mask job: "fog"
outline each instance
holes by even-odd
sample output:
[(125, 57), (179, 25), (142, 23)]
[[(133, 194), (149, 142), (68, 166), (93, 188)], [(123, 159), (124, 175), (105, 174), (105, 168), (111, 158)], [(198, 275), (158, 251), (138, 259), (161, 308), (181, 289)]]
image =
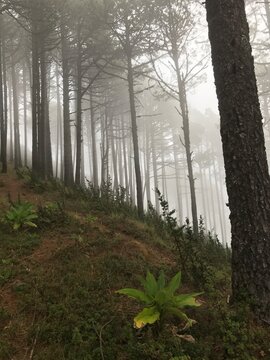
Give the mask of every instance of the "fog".
[[(1, 38), (3, 87), (1, 96), (3, 105), (2, 152), (7, 138), (6, 157), (17, 167), (30, 166), (44, 178), (58, 177), (68, 185), (86, 186), (90, 181), (96, 189), (109, 181), (114, 191), (123, 186), (126, 198), (137, 204), (139, 211), (146, 211), (151, 202), (159, 214), (161, 209), (155, 191), (157, 187), (168, 201), (171, 209), (175, 209), (180, 224), (185, 223), (187, 217), (194, 228), (202, 216), (204, 230), (216, 234), (223, 244), (230, 244), (230, 229), (221, 141), (219, 131), (219, 115), (208, 41), (204, 7), (196, 2), (175, 1), (172, 9), (164, 0), (153, 9), (153, 5), (140, 2), (135, 6), (128, 2), (108, 1), (105, 7), (97, 1), (3, 1), (2, 30)], [(268, 139), (269, 99), (268, 49), (269, 38), (264, 5), (252, 2), (247, 2), (251, 33), (257, 65), (259, 89), (263, 89), (261, 98), (265, 121), (266, 134)], [(175, 30), (176, 43), (168, 33), (170, 16), (180, 25)]]

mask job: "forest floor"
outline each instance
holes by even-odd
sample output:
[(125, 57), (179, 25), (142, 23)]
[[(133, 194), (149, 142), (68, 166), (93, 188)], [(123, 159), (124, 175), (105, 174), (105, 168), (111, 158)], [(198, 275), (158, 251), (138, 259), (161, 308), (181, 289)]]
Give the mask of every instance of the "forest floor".
[[(52, 184), (35, 183), (20, 179), (12, 171), (7, 175), (0, 175), (0, 281), (0, 360), (58, 360), (62, 359), (77, 360), (209, 360), (234, 359), (245, 360), (270, 359), (270, 340), (269, 329), (257, 324), (247, 308), (235, 309), (227, 304), (229, 289), (229, 267), (215, 268), (215, 276), (205, 280), (209, 282), (200, 308), (186, 312), (199, 322), (185, 332), (196, 340), (186, 341), (181, 338), (182, 326), (179, 321), (173, 319), (157, 334), (151, 327), (140, 330), (133, 329), (133, 318), (141, 308), (135, 301), (116, 295), (115, 291), (124, 287), (138, 287), (138, 275), (144, 276), (148, 269), (157, 275), (162, 268), (169, 278), (179, 270), (179, 259), (171, 241), (164, 239), (154, 226), (119, 211), (104, 209), (96, 203), (89, 204), (89, 200)], [(14, 231), (3, 220), (11, 203), (17, 200), (31, 202), (38, 212), (37, 229)], [(201, 287), (199, 282), (186, 281), (180, 290), (184, 293)], [(194, 277), (199, 276), (200, 269), (195, 269)]]

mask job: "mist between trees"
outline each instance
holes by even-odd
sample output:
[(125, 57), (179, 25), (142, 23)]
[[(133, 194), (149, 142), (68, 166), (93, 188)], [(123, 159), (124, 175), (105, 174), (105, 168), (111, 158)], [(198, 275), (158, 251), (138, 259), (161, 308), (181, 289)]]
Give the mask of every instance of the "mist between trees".
[[(8, 162), (13, 162), (16, 168), (28, 166), (42, 178), (59, 177), (67, 186), (78, 185), (86, 186), (86, 180), (91, 181), (96, 188), (110, 180), (115, 191), (120, 185), (126, 189), (126, 194), (138, 208), (139, 215), (143, 216), (150, 201), (160, 211), (158, 197), (154, 191), (157, 187), (169, 201), (171, 208), (176, 208), (179, 222), (184, 223), (187, 216), (197, 233), (199, 215), (203, 217), (206, 230), (216, 233), (224, 244), (230, 241), (230, 235), (223, 159), (219, 130), (219, 116), (210, 108), (203, 114), (196, 109), (196, 103), (190, 103), (190, 95), (197, 86), (208, 79), (210, 58), (204, 5), (196, 1), (178, 0), (137, 0), (131, 1), (95, 0), (2, 0), (0, 22), (0, 83), (1, 153), (2, 171), (6, 173)], [(268, 140), (270, 134), (269, 119), (269, 63), (267, 59), (270, 22), (269, 4), (257, 4), (252, 1), (247, 3), (255, 54), (257, 59), (258, 79), (265, 119), (265, 131)], [(213, 104), (205, 104), (206, 109)]]

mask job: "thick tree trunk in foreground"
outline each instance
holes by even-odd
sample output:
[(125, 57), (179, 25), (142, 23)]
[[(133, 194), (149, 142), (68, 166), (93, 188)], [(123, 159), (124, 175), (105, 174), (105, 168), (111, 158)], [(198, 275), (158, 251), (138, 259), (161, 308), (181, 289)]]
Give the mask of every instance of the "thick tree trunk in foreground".
[(209, 34), (212, 50), (212, 56), (219, 107), (221, 118), (221, 131), (225, 164), (227, 189), (229, 197), (230, 217), (232, 228), (232, 272), (233, 299), (237, 300), (243, 296), (247, 301), (251, 300), (257, 315), (265, 321), (270, 322), (270, 181), (267, 163), (261, 114), (258, 97), (253, 58), (249, 41), (249, 31), (246, 17), (244, 0), (206, 0), (207, 16), (209, 28)]

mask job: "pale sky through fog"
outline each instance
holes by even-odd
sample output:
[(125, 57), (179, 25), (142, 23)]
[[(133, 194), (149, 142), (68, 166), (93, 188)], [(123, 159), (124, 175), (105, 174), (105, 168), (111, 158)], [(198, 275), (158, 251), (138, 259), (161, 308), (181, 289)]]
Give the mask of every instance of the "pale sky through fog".
[(212, 66), (210, 63), (209, 66), (207, 70), (207, 77), (206, 81), (202, 82), (201, 84), (197, 85), (195, 89), (190, 91), (188, 95), (189, 100), (191, 107), (196, 109), (205, 114), (205, 110), (210, 108), (213, 112), (218, 113), (218, 106), (215, 87), (213, 73)]

